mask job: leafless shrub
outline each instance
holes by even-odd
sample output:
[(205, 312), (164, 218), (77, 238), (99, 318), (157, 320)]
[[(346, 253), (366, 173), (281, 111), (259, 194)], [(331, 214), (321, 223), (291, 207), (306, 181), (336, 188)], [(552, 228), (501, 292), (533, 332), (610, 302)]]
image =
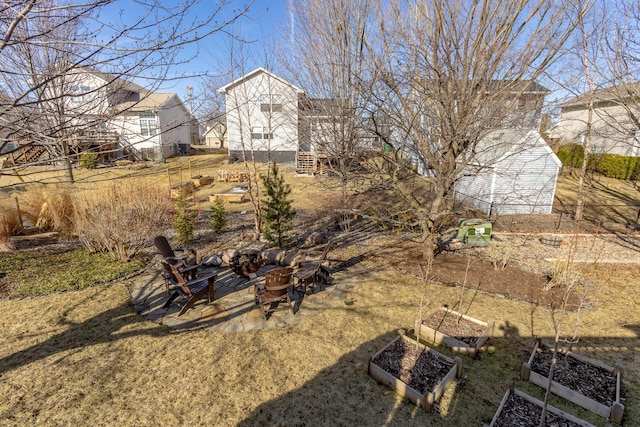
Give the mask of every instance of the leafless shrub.
[(487, 250), (487, 255), (495, 270), (503, 270), (507, 268), (513, 257), (515, 252), (515, 246), (504, 246), (490, 245), (486, 248)]
[(82, 242), (90, 251), (108, 253), (121, 262), (125, 262), (133, 258), (153, 237), (166, 228), (169, 220), (168, 216), (171, 206), (164, 189), (157, 185), (141, 181), (123, 185), (119, 183), (115, 183), (78, 196), (76, 202), (75, 231)]

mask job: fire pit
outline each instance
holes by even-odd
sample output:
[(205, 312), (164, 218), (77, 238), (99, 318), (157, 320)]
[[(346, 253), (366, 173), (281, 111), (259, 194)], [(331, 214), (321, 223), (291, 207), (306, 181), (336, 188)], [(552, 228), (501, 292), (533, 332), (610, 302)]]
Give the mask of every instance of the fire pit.
[(231, 258), (229, 264), (233, 272), (248, 279), (251, 273), (255, 273), (265, 263), (258, 251), (246, 251)]

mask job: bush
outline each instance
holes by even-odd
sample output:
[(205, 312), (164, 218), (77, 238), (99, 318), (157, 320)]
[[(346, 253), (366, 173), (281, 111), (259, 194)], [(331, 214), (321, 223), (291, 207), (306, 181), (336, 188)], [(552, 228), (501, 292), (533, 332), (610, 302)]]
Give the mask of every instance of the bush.
[(612, 154), (602, 154), (598, 155), (592, 155), (590, 161), (593, 161), (593, 166), (595, 171), (602, 174), (607, 177), (621, 179), (638, 179), (638, 175), (640, 175), (640, 160), (636, 157), (623, 156)]
[(581, 168), (583, 163), (584, 155), (584, 149), (581, 145), (577, 144), (568, 144), (560, 147), (558, 151), (557, 155), (561, 162), (566, 166), (571, 166), (577, 168)]
[(190, 243), (193, 239), (193, 232), (198, 214), (197, 212), (189, 211), (187, 209), (189, 202), (189, 195), (186, 189), (181, 189), (174, 203), (175, 212), (174, 227), (177, 234), (177, 241), (183, 243)]
[(80, 167), (88, 169), (94, 169), (97, 167), (98, 163), (98, 156), (96, 153), (88, 152), (83, 152), (80, 156), (79, 161)]
[(212, 229), (215, 233), (221, 233), (227, 225), (227, 215), (222, 201), (220, 198), (216, 197), (210, 210), (209, 222)]
[(11, 236), (15, 235), (19, 235), (23, 229), (20, 223), (17, 211), (16, 209), (11, 209), (4, 212), (0, 216), (0, 243), (5, 243), (9, 241)]
[(138, 182), (133, 181), (122, 186), (122, 182), (112, 183), (77, 196), (76, 200), (75, 223), (75, 232), (86, 247), (92, 252), (107, 253), (119, 261), (124, 262), (131, 260), (140, 250), (149, 245), (150, 239), (166, 228), (171, 206), (166, 194), (166, 188), (159, 185), (142, 181)]
[[(637, 180), (640, 176), (640, 158), (613, 154), (589, 154), (588, 169), (596, 172), (611, 178)], [(560, 147), (557, 154), (559, 158), (565, 166), (571, 166), (577, 168), (581, 168), (583, 163), (584, 149), (580, 144), (568, 144)]]
[(21, 212), (23, 216), (41, 232), (56, 231), (62, 235), (67, 237), (73, 235), (75, 212), (74, 201), (69, 191), (63, 187), (46, 188), (44, 187), (36, 187), (29, 190), (21, 202)]

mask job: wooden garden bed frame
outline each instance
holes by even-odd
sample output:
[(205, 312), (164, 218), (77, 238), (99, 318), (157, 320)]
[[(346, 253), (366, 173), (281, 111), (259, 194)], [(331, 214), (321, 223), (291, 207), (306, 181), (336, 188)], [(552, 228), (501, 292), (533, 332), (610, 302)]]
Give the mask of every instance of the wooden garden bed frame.
[[(553, 381), (550, 388), (551, 392), (596, 414), (606, 418), (617, 424), (621, 424), (624, 411), (624, 406), (621, 402), (621, 396), (622, 378), (624, 370), (624, 366), (619, 364), (614, 367), (605, 364), (597, 360), (588, 358), (572, 352), (568, 351), (563, 353), (565, 357), (570, 357), (578, 361), (598, 367), (607, 371), (616, 377), (616, 394), (614, 403), (610, 406), (605, 405), (582, 394), (574, 390)], [(548, 377), (532, 371), (531, 367), (538, 350), (543, 345), (539, 339), (535, 344), (528, 362), (522, 364), (521, 375), (521, 379), (537, 385), (545, 389), (548, 387)]]
[[(439, 400), (444, 392), (447, 386), (461, 376), (462, 372), (462, 360), (458, 357), (452, 359), (435, 351), (401, 334), (372, 356), (369, 362), (369, 374), (379, 382), (387, 385), (393, 389), (396, 393), (406, 398), (418, 406), (422, 407), (427, 412), (431, 411), (433, 404)], [(452, 368), (438, 384), (431, 391), (424, 394), (416, 390), (398, 378), (392, 375), (374, 363), (373, 360), (396, 341), (402, 339), (407, 341), (407, 345), (418, 346), (420, 349), (425, 350), (447, 361), (452, 364)]]
[(475, 345), (471, 345), (452, 337), (421, 323), (420, 319), (416, 320), (415, 325), (416, 335), (425, 340), (439, 345), (441, 344), (452, 349), (452, 351), (466, 354), (474, 358), (487, 341), (494, 328), (495, 321), (485, 322), (444, 307), (440, 307), (439, 309), (431, 313), (427, 318), (429, 318), (438, 312), (444, 311), (448, 315), (452, 315), (457, 317), (461, 317), (466, 320), (477, 324), (485, 328), (482, 335), (476, 339)]

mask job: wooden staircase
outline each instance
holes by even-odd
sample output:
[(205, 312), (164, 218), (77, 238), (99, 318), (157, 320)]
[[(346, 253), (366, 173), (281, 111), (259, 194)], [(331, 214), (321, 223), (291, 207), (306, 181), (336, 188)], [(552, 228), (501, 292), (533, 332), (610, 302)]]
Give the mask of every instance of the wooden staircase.
[(13, 165), (22, 164), (29, 164), (38, 162), (41, 156), (49, 150), (43, 145), (27, 145), (29, 146), (24, 146), (15, 151), (8, 156)]

